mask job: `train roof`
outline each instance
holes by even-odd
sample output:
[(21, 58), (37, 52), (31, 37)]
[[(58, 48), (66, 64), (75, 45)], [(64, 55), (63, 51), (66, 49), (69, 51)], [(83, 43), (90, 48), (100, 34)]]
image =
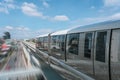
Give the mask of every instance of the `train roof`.
[(86, 32), (93, 31), (100, 30), (113, 29), (120, 28), (120, 20), (115, 20), (113, 21), (107, 21), (93, 24), (90, 25), (80, 26), (76, 28), (74, 28), (69, 31), (68, 30), (68, 34), (73, 33)]
[(49, 35), (49, 33), (45, 34), (44, 34), (37, 36), (38, 38), (41, 37), (45, 37)]
[(65, 29), (67, 30), (62, 30), (51, 33), (51, 36), (58, 35), (62, 35), (67, 34), (67, 32), (71, 29)]

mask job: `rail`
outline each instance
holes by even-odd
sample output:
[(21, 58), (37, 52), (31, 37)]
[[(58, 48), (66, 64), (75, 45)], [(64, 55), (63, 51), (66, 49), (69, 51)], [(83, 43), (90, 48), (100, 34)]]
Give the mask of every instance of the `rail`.
[(50, 56), (46, 53), (34, 48), (27, 43), (25, 42), (23, 42), (26, 46), (35, 52), (37, 52), (42, 56), (40, 57), (44, 60), (47, 60), (48, 64), (56, 63), (57, 64), (61, 66), (66, 70), (70, 72), (81, 79), (82, 80), (96, 80), (83, 73), (79, 71), (78, 71), (70, 66), (61, 61), (60, 61), (57, 59), (51, 56)]

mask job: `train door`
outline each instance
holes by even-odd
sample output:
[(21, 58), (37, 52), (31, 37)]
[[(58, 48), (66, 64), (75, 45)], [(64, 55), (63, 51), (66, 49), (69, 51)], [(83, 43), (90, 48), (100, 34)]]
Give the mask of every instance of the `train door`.
[(80, 33), (79, 46), (79, 52), (80, 58), (79, 56), (80, 61), (79, 59), (80, 64), (79, 62), (79, 67), (80, 71), (90, 76), (93, 76), (94, 75), (93, 70), (93, 55), (94, 51), (93, 51), (94, 37), (94, 32), (86, 32), (84, 33)]
[(110, 35), (110, 30), (106, 30), (108, 31), (97, 31), (95, 37), (95, 44), (94, 48), (95, 46), (94, 53), (95, 53), (94, 56), (94, 66), (95, 78), (98, 80), (109, 80), (109, 49)]
[(111, 46), (111, 79), (114, 80), (120, 80), (120, 29), (116, 29), (118, 30), (113, 30), (112, 33)]

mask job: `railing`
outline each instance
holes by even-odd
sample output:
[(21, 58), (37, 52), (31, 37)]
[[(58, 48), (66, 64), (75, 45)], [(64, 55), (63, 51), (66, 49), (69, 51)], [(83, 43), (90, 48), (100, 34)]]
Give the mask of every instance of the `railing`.
[(83, 73), (79, 71), (78, 71), (70, 66), (59, 60), (51, 56), (50, 56), (47, 54), (46, 53), (34, 48), (27, 43), (25, 42), (23, 42), (26, 46), (35, 52), (39, 53), (40, 54), (40, 58), (44, 60), (44, 61), (48, 61), (46, 62), (51, 65), (52, 64), (54, 63), (60, 66), (66, 70), (70, 72), (74, 75), (78, 77), (79, 79), (84, 80), (96, 80)]

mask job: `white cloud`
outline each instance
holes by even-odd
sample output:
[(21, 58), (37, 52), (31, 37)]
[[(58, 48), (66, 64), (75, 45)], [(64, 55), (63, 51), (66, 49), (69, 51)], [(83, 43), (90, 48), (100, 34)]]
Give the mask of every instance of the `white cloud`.
[[(10, 32), (10, 33), (12, 37), (13, 38), (18, 39), (31, 38), (36, 36), (36, 34), (37, 36), (36, 31), (31, 31), (28, 27), (24, 27), (18, 26), (19, 27), (10, 26), (6, 26), (4, 27), (0, 27), (0, 36), (2, 36), (5, 35), (3, 33), (7, 31)], [(3, 34), (3, 35), (2, 35), (2, 34)]]
[(115, 19), (113, 20), (120, 19), (120, 13), (117, 13), (115, 14), (111, 16), (110, 15), (110, 19)]
[(44, 34), (49, 33), (53, 31), (52, 29), (41, 29), (35, 32), (39, 35), (40, 34)]
[(77, 25), (82, 25), (91, 24), (95, 23), (100, 22), (111, 20), (119, 20), (120, 18), (120, 13), (117, 13), (109, 16), (97, 17), (89, 18), (79, 19), (71, 22), (71, 25), (74, 25), (72, 26)]
[(7, 9), (2, 7), (0, 7), (0, 12), (8, 14), (9, 13)]
[(110, 14), (114, 14), (112, 13), (119, 11), (120, 7), (120, 0), (102, 0), (103, 2), (103, 6), (97, 11), (102, 15), (108, 15), (108, 12)]
[(89, 8), (94, 9), (95, 9), (95, 6), (92, 6)]
[(12, 32), (12, 36), (15, 38), (19, 39), (23, 38), (21, 39), (30, 38), (34, 38), (39, 35), (49, 33), (53, 31), (50, 29), (41, 29), (37, 31), (32, 31), (34, 30), (30, 31), (32, 30), (24, 30), (25, 28), (24, 29), (21, 27), (17, 27), (17, 29)]
[(116, 6), (120, 6), (120, 0), (103, 0), (105, 6), (110, 7)]
[(7, 7), (11, 9), (15, 9), (17, 7), (13, 4), (8, 4)]
[(55, 21), (68, 21), (69, 19), (67, 16), (63, 15), (57, 15), (52, 19)]
[(48, 29), (44, 28), (36, 31), (31, 30), (27, 27), (21, 26), (16, 27), (12, 26), (6, 26), (4, 27), (0, 27), (0, 35), (1, 37), (3, 33), (7, 31), (10, 32), (10, 33), (12, 37), (12, 38), (19, 39), (32, 38), (34, 38), (39, 35), (49, 33), (53, 31), (52, 29)]
[(11, 26), (6, 26), (5, 29), (9, 30), (13, 30), (13, 27)]
[(46, 1), (45, 1), (43, 1), (43, 6), (47, 7), (48, 9), (49, 5)]
[(43, 17), (43, 14), (37, 10), (37, 6), (32, 3), (30, 3), (24, 2), (21, 8), (23, 13), (30, 16), (34, 16)]
[(85, 21), (90, 22), (96, 22), (97, 20), (97, 22), (101, 21), (112, 20), (116, 20), (120, 19), (120, 13), (115, 13), (117, 14), (114, 14), (110, 16), (102, 17), (92, 18), (88, 18), (84, 19)]
[(1, 1), (0, 4), (0, 12), (2, 12), (8, 14), (9, 14), (9, 11), (13, 9), (16, 9), (18, 6), (14, 4), (14, 0), (3, 0), (5, 1)]
[[(24, 2), (21, 8), (23, 13), (29, 16), (33, 16), (43, 18), (41, 19), (46, 19), (52, 21), (68, 21), (69, 19), (67, 16), (63, 15), (57, 15), (54, 17), (46, 16), (41, 13), (43, 12), (38, 11), (38, 9), (36, 5), (32, 3), (30, 3)], [(44, 5), (48, 6), (47, 5), (47, 4), (44, 0)]]
[(19, 39), (30, 38), (34, 36), (33, 33), (33, 31), (32, 33), (28, 27), (16, 27), (12, 32), (13, 37)]
[(27, 27), (17, 27), (16, 29), (20, 31), (28, 31), (31, 30)]

